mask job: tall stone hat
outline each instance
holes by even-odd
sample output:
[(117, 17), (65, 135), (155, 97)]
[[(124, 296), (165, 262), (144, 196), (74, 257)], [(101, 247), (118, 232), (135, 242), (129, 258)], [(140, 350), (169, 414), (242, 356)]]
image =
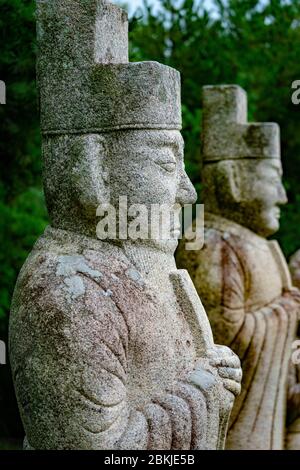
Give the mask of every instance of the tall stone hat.
[(203, 149), (202, 151), (204, 163), (215, 162), (224, 160), (247, 159), (280, 158), (281, 154), (280, 149), (280, 127), (275, 123), (247, 123), (247, 94), (242, 88), (236, 85), (221, 85), (219, 86), (207, 86), (203, 88)]
[(128, 22), (127, 15), (122, 9), (103, 0), (37, 0), (37, 21), (38, 55), (37, 69), (39, 92), (41, 123), (42, 134), (94, 133), (122, 129), (181, 129), (180, 75), (176, 70), (155, 62), (146, 62), (128, 63)]

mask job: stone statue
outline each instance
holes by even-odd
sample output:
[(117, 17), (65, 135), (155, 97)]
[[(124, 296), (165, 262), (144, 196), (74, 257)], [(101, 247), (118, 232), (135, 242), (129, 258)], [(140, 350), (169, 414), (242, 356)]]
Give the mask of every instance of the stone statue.
[(99, 210), (109, 203), (117, 208), (120, 196), (126, 196), (128, 205), (141, 204), (149, 210), (153, 204), (164, 204), (171, 211), (178, 207), (172, 231), (177, 234), (179, 210), (184, 204), (195, 200), (195, 192), (184, 170), (181, 129), (180, 77), (177, 71), (155, 62), (128, 63), (126, 14), (118, 7), (99, 0), (38, 0), (37, 6), (38, 42), (38, 72), (44, 168), (44, 187), (51, 224), (36, 244), (20, 273), (13, 298), (10, 326), (10, 356), (17, 398), (26, 433), (25, 449), (220, 449), (224, 447), (227, 425), (235, 396), (240, 392), (241, 372), (239, 359), (229, 348), (215, 346), (207, 317), (187, 272), (176, 270), (174, 252), (178, 242), (177, 238), (129, 239), (125, 234), (99, 239), (96, 234)]
[[(185, 239), (178, 250), (177, 265), (188, 270), (206, 310), (217, 342), (229, 346), (241, 359), (243, 372), (242, 391), (236, 401), (230, 420), (227, 443), (227, 449), (283, 449), (286, 437), (288, 448), (300, 447), (300, 423), (299, 390), (297, 372), (291, 363), (292, 345), (295, 338), (299, 315), (300, 292), (292, 286), (287, 264), (277, 242), (265, 239), (279, 230), (280, 205), (288, 202), (282, 182), (279, 127), (275, 124), (247, 123), (247, 95), (239, 86), (209, 86), (204, 88), (203, 140), (203, 166), (202, 173), (205, 220), (204, 247), (199, 251), (185, 251)], [(286, 432), (287, 400), (289, 432)]]

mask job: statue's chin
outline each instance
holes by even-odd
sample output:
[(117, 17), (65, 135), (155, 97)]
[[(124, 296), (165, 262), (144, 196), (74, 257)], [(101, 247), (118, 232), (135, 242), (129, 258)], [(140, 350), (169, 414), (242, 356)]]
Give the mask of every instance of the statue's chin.
[(280, 228), (279, 221), (276, 217), (269, 217), (269, 218), (263, 221), (259, 227), (255, 230), (257, 234), (261, 236), (266, 238), (271, 236), (275, 234), (279, 229)]

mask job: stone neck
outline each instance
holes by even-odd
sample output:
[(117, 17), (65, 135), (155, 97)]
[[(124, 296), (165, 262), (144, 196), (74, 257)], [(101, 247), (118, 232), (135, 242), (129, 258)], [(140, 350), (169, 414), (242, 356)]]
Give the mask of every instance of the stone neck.
[(79, 246), (102, 252), (107, 250), (108, 253), (113, 253), (122, 259), (126, 258), (140, 273), (140, 274), (152, 284), (156, 284), (165, 283), (169, 278), (169, 273), (177, 269), (174, 256), (171, 252), (167, 253), (160, 249), (139, 244), (128, 241), (125, 241), (117, 245), (110, 241), (105, 241), (101, 240), (71, 231), (48, 226), (45, 231), (44, 237), (54, 238), (61, 244), (69, 242), (74, 243)]
[(268, 243), (267, 239), (257, 234), (251, 230), (231, 220), (211, 212), (205, 212), (205, 227), (214, 228), (226, 233), (226, 232), (242, 238), (250, 240), (254, 243), (260, 244), (262, 243)]
[(164, 283), (169, 281), (169, 273), (177, 269), (174, 256), (171, 252), (169, 253), (163, 251), (157, 248), (134, 244), (134, 243), (125, 241), (121, 248), (125, 255), (135, 267), (150, 283), (158, 285), (166, 284)]

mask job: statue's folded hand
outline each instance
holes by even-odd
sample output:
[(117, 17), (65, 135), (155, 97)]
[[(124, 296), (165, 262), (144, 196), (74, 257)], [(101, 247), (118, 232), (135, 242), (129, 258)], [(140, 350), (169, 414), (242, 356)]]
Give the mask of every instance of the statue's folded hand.
[(202, 389), (211, 389), (217, 386), (221, 382), (225, 389), (232, 393), (235, 397), (239, 395), (241, 391), (242, 370), (240, 361), (237, 355), (232, 352), (228, 347), (215, 345), (215, 347), (207, 352), (207, 358), (203, 359), (198, 359), (195, 368), (189, 376), (189, 382), (190, 382)]
[(218, 377), (208, 363), (207, 363), (205, 359), (203, 361), (201, 360), (198, 361), (195, 368), (189, 376), (187, 381), (200, 389), (208, 391), (218, 386), (219, 382)]
[(230, 348), (223, 346), (216, 345), (214, 349), (210, 350), (208, 354), (210, 366), (216, 369), (225, 389), (232, 393), (235, 397), (239, 395), (241, 391), (242, 370), (240, 360), (237, 355), (232, 352)]
[[(228, 347), (214, 346), (205, 351), (205, 357), (199, 358), (196, 362), (194, 369), (190, 374), (188, 378), (189, 383), (196, 387), (202, 392), (206, 399), (208, 408), (215, 421), (222, 424), (219, 430), (217, 448), (223, 448), (225, 442), (226, 432), (235, 397), (241, 392), (241, 384), (242, 372), (239, 359)], [(212, 421), (209, 426), (212, 426), (213, 432), (217, 432)]]

